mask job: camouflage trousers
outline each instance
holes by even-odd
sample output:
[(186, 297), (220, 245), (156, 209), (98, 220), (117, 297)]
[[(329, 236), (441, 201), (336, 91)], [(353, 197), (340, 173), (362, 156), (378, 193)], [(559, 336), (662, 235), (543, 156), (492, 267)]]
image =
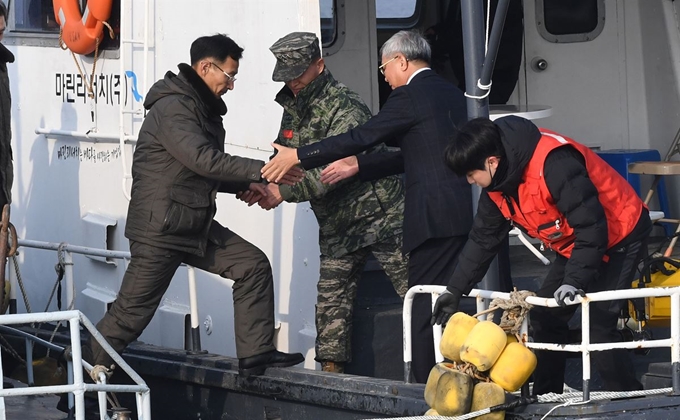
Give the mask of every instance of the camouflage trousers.
[(320, 277), (317, 288), (318, 292), (316, 308), (316, 361), (351, 362), (351, 344), (353, 305), (357, 290), (357, 284), (361, 277), (369, 255), (373, 254), (387, 274), (399, 296), (403, 299), (408, 289), (408, 259), (402, 255), (401, 249), (402, 243), (402, 235), (398, 234), (380, 242), (360, 249), (344, 256), (337, 258), (322, 255), (320, 263)]

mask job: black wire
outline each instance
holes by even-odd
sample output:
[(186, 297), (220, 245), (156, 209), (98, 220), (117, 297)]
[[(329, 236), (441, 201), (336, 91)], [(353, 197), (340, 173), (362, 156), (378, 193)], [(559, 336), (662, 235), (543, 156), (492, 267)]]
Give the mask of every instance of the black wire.
[(504, 411), (521, 406), (527, 405), (538, 402), (538, 399), (535, 395), (530, 397), (522, 397), (509, 403), (502, 404), (490, 407), (488, 412)]

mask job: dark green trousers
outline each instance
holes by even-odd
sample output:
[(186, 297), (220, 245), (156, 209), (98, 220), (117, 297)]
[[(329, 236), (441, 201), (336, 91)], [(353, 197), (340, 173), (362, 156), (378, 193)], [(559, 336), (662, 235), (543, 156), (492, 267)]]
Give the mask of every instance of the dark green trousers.
[[(237, 357), (242, 358), (260, 354), (275, 349), (273, 344), (274, 326), (274, 303), (273, 280), (270, 263), (262, 251), (236, 234), (224, 228), (217, 238), (211, 238), (203, 257), (179, 251), (161, 248), (134, 241), (130, 242), (131, 259), (117, 297), (101, 321), (97, 324), (97, 328), (118, 353), (122, 352), (128, 344), (138, 338), (151, 320), (178, 267), (184, 263), (233, 280), (234, 323)], [(89, 349), (85, 349), (85, 358), (94, 364), (109, 366), (113, 361), (94, 339), (90, 339)], [(214, 293), (227, 293), (215, 289)]]

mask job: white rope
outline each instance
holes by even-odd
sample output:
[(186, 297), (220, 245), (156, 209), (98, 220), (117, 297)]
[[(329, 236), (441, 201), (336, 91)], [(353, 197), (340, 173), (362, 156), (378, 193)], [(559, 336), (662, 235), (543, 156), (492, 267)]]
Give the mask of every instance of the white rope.
[[(486, 98), (489, 96), (492, 83), (490, 80), (488, 85), (482, 85), (480, 78), (477, 82), (477, 87), (486, 93), (479, 96), (469, 94), (466, 92), (464, 92), (464, 96), (468, 98), (481, 100)], [(491, 4), (491, 0), (488, 0), (487, 5), (486, 23), (485, 38), (485, 57), (488, 52), (488, 48), (490, 28), (490, 18)]]
[(672, 392), (672, 388), (633, 391), (622, 391), (616, 392), (604, 391), (594, 392), (590, 394), (590, 399), (586, 401), (582, 401), (583, 394), (579, 392), (560, 394), (551, 393), (538, 396), (538, 403), (563, 402), (549, 410), (540, 420), (546, 419), (553, 411), (559, 408), (574, 405), (580, 405), (589, 403), (593, 401), (614, 399), (623, 398), (629, 398), (650, 395), (668, 394)]
[(397, 418), (381, 419), (382, 420), (443, 420), (441, 419), (450, 420), (465, 420), (475, 418), (487, 414), (491, 412), (490, 408), (486, 408), (484, 409), (468, 413), (463, 415), (457, 416), (423, 416), (401, 417)]
[[(599, 391), (590, 393), (590, 401), (604, 400), (609, 399), (630, 398), (651, 395), (658, 395), (671, 393), (673, 389), (669, 387), (670, 388), (664, 388), (647, 390), (629, 391), (618, 391), (614, 392), (610, 391)], [(572, 392), (574, 393), (559, 394), (551, 393), (540, 395), (538, 397), (538, 403), (564, 402), (576, 399), (582, 400), (583, 395), (581, 392)]]
[(554, 411), (559, 408), (565, 407), (573, 405), (579, 405), (586, 404), (590, 402), (590, 400), (584, 401), (579, 401), (575, 399), (576, 400), (570, 400), (563, 403), (555, 406), (550, 409), (540, 420), (544, 420), (545, 419)]
[(481, 90), (486, 92), (485, 93), (479, 96), (469, 94), (466, 92), (464, 93), (465, 97), (475, 99), (484, 99), (489, 96), (491, 87), (492, 85), (492, 81), (490, 80), (488, 85), (484, 85), (481, 83), (481, 79), (478, 79), (477, 83), (477, 87)]
[[(601, 391), (590, 393), (590, 400), (586, 401), (582, 401), (583, 394), (579, 392), (560, 394), (551, 393), (537, 396), (539, 403), (550, 403), (559, 402), (560, 404), (552, 408), (540, 420), (544, 419), (556, 409), (573, 405), (581, 405), (600, 400), (628, 398), (652, 395), (668, 394), (672, 392), (673, 388), (662, 388), (660, 389), (634, 391), (621, 391), (617, 392)], [(422, 416), (400, 417), (391, 418), (383, 420), (466, 420), (490, 413), (490, 409), (487, 408), (459, 416)]]

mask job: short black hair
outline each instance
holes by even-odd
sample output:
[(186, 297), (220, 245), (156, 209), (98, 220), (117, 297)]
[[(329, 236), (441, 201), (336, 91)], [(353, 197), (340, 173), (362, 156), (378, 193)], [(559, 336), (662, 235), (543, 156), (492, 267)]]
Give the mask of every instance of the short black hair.
[(2, 0), (0, 0), (0, 16), (4, 17), (7, 24), (8, 18), (8, 12), (6, 6)]
[(476, 118), (465, 123), (446, 148), (445, 153), (445, 160), (448, 167), (459, 176), (465, 176), (469, 173), (475, 170), (484, 170), (486, 159), (492, 156), (505, 158), (505, 150), (502, 143), (502, 135), (499, 127), (487, 118)]
[(241, 60), (244, 49), (237, 45), (231, 38), (224, 34), (218, 34), (210, 36), (204, 36), (197, 39), (191, 44), (190, 50), (191, 66), (206, 58), (214, 58), (221, 62), (225, 61), (229, 57), (236, 61)]

